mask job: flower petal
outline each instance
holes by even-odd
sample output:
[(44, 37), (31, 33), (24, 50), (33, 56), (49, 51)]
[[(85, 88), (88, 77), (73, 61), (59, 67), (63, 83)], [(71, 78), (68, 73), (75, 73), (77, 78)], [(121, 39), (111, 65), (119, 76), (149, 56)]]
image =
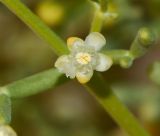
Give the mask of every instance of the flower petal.
[(69, 55), (64, 55), (60, 57), (59, 57), (55, 63), (55, 67), (61, 72), (66, 74), (66, 76), (71, 78), (75, 78), (75, 68), (73, 64), (72, 63), (71, 59)]
[(84, 41), (81, 39), (77, 37), (71, 37), (67, 39), (67, 45), (70, 51), (74, 48), (73, 47), (84, 45)]
[(111, 58), (103, 54), (99, 53), (98, 56), (99, 54), (99, 63), (96, 67), (95, 69), (98, 71), (102, 72), (107, 70), (111, 67), (113, 63)]
[(78, 81), (82, 84), (84, 84), (88, 82), (91, 78), (93, 75), (93, 70), (89, 70), (87, 71), (80, 71), (76, 73), (76, 77)]
[(7, 125), (0, 125), (0, 136), (17, 136), (16, 132), (9, 126)]
[(91, 33), (86, 37), (85, 42), (86, 45), (92, 47), (97, 51), (101, 50), (101, 49), (106, 43), (106, 41), (103, 35), (97, 32), (93, 32)]

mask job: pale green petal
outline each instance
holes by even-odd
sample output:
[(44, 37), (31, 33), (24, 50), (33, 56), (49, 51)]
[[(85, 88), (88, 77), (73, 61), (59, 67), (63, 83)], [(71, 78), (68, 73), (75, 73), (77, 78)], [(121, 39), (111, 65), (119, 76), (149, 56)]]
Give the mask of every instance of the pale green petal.
[(71, 37), (67, 39), (67, 45), (70, 51), (72, 51), (72, 49), (77, 47), (78, 46), (83, 46), (84, 45), (84, 41), (81, 39), (77, 37)]
[(68, 55), (65, 55), (61, 56), (57, 59), (55, 63), (55, 67), (59, 69), (61, 71), (63, 71), (63, 69), (65, 66), (66, 65), (70, 62), (69, 57)]
[(10, 126), (6, 125), (0, 125), (0, 136), (17, 136), (17, 134), (15, 132)]
[(88, 82), (91, 78), (93, 75), (93, 70), (88, 70), (86, 71), (79, 71), (76, 73), (76, 77), (78, 81), (82, 84), (84, 84)]
[(86, 37), (85, 42), (86, 45), (91, 47), (95, 49), (97, 51), (101, 50), (101, 49), (106, 43), (106, 41), (103, 35), (97, 32), (93, 32), (91, 33)]
[(59, 57), (55, 63), (55, 67), (61, 72), (66, 74), (66, 76), (71, 78), (75, 78), (75, 68), (73, 64), (72, 63), (71, 59), (69, 55), (64, 55), (60, 57)]
[(111, 67), (113, 63), (111, 58), (103, 54), (99, 53), (98, 56), (99, 54), (99, 61), (98, 59), (99, 63), (96, 67), (95, 69), (98, 71), (102, 72), (107, 70)]

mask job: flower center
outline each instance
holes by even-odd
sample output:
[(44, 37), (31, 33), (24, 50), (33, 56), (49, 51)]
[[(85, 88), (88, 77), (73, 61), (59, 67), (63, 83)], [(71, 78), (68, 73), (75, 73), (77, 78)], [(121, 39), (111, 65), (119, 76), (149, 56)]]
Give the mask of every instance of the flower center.
[(91, 60), (91, 55), (89, 53), (79, 52), (81, 53), (77, 53), (76, 56), (76, 61), (81, 64), (83, 65), (88, 64)]

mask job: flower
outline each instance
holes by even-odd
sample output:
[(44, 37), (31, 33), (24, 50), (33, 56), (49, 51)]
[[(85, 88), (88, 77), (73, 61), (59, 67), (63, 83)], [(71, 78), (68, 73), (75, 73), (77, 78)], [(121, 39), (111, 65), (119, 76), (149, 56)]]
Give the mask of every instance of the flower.
[(103, 48), (106, 43), (106, 41), (103, 35), (97, 32), (92, 32), (86, 37), (85, 41), (77, 37), (70, 37), (67, 41), (67, 45), (71, 53), (68, 55), (63, 55), (59, 57), (55, 63), (55, 67), (61, 72), (66, 74), (66, 76), (71, 78), (72, 79), (76, 77), (79, 82), (83, 84), (89, 81), (93, 75), (93, 70), (99, 71), (102, 72), (107, 70), (111, 67), (112, 63), (112, 62), (111, 58), (103, 54), (98, 52), (99, 51)]
[(17, 136), (17, 135), (11, 127), (7, 125), (0, 125), (0, 136)]

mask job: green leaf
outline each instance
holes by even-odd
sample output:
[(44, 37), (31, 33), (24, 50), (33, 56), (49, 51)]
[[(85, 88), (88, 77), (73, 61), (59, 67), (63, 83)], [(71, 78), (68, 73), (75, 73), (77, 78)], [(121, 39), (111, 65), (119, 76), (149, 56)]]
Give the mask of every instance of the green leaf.
[(30, 96), (44, 91), (48, 89), (53, 88), (60, 84), (65, 82), (68, 79), (62, 75), (57, 69), (51, 69), (46, 71), (23, 79), (18, 81), (16, 81), (3, 87), (3, 88), (5, 91), (4, 93), (8, 94), (10, 97), (15, 98), (20, 98)]

